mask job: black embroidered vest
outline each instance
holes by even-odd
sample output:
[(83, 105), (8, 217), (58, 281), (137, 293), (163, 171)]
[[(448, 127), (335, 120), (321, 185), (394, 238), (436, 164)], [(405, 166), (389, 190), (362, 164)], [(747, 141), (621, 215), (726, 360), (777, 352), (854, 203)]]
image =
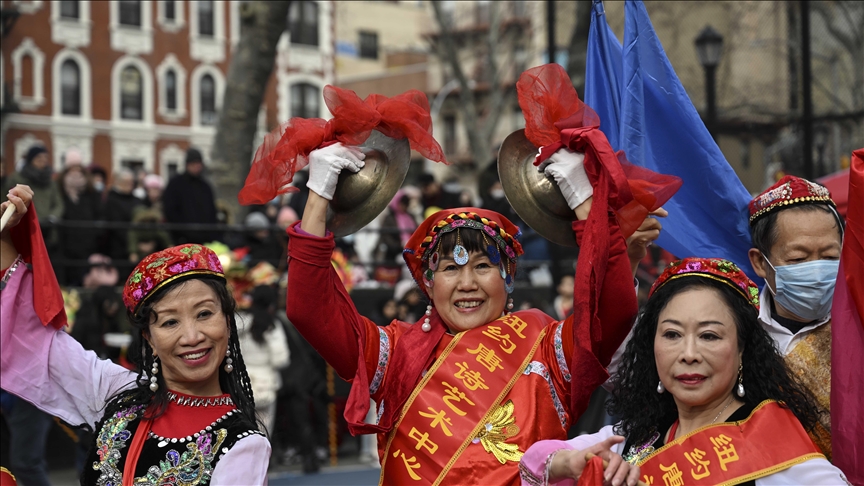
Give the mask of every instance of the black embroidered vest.
[[(195, 434), (183, 437), (162, 437), (151, 431), (142, 448), (134, 473), (134, 484), (144, 486), (179, 483), (191, 485), (208, 485), (217, 463), (239, 440), (254, 434), (264, 435), (236, 407)], [(82, 478), (82, 485), (120, 486), (130, 446), (145, 409), (142, 404), (123, 409), (104, 419), (102, 427), (96, 433), (96, 447), (90, 451)]]

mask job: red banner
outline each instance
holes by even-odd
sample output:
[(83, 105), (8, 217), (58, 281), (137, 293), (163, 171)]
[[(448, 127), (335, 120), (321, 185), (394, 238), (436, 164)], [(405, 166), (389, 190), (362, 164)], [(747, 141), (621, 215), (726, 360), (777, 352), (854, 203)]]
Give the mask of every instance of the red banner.
[[(780, 406), (776, 401), (766, 400), (756, 407), (749, 417), (741, 421), (706, 426), (667, 444), (639, 463), (642, 480), (649, 485), (730, 485), (752, 480), (769, 475), (810, 459), (824, 458), (792, 412)], [(777, 431), (783, 431), (782, 440), (777, 440)]]
[[(457, 334), (411, 394), (389, 438), (382, 461), (382, 472), (379, 484), (439, 484), (472, 440), (493, 432), (501, 439), (515, 435), (518, 430), (513, 419), (512, 401), (499, 405), (532, 358), (545, 332), (543, 322), (526, 322), (523, 318), (531, 320), (531, 316), (510, 314), (487, 325)], [(518, 461), (522, 454), (517, 447), (508, 447), (496, 448), (494, 454), (502, 464), (509, 460)], [(489, 427), (490, 418), (494, 413), (497, 427)]]

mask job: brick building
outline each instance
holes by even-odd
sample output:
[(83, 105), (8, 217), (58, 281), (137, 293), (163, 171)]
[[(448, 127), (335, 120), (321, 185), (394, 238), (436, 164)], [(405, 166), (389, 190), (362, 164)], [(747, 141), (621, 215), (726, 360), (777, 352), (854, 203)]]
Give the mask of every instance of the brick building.
[[(240, 38), (240, 2), (192, 0), (128, 1), (87, 1), (3, 0), (2, 62), (0, 68), (2, 83), (0, 160), (8, 175), (31, 144), (42, 143), (49, 149), (56, 169), (62, 166), (62, 153), (76, 146), (85, 159), (110, 171), (124, 166), (169, 176), (182, 168), (185, 151), (190, 145), (200, 148), (208, 159), (220, 110), (232, 50)], [(259, 136), (291, 116), (320, 116), (326, 113), (321, 91), (334, 78), (333, 1), (293, 1), (285, 32), (280, 40), (274, 70), (259, 116)]]

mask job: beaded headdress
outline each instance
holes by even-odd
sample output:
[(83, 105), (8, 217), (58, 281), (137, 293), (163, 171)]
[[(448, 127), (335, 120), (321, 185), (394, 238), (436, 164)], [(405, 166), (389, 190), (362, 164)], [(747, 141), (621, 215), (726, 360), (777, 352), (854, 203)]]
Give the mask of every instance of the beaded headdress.
[(153, 253), (144, 258), (135, 268), (125, 283), (123, 294), (123, 300), (126, 307), (133, 315), (137, 313), (143, 303), (158, 290), (167, 284), (181, 278), (192, 276), (212, 276), (225, 279), (223, 268), (215, 252), (208, 248), (197, 244), (184, 244)]
[(757, 196), (749, 204), (749, 222), (751, 226), (761, 217), (778, 208), (787, 208), (795, 205), (819, 203), (825, 203), (831, 206), (836, 207), (829, 190), (823, 186), (795, 176), (787, 175)]
[(658, 290), (669, 281), (685, 277), (693, 276), (707, 278), (723, 283), (734, 289), (752, 305), (758, 310), (759, 306), (759, 290), (755, 283), (747, 277), (745, 273), (733, 262), (723, 259), (712, 259), (693, 257), (689, 257), (670, 264), (652, 286), (649, 292), (649, 298)]
[(432, 278), (440, 258), (440, 243), (444, 234), (457, 230), (457, 243), (454, 248), (453, 260), (462, 266), (467, 262), (467, 253), (461, 243), (461, 231), (465, 229), (478, 230), (482, 232), (487, 254), (493, 264), (497, 264), (508, 293), (513, 291), (517, 257), (524, 253), (518, 239), (521, 235), (519, 228), (503, 216), (495, 212), (476, 208), (456, 208), (435, 213), (425, 220), (412, 235), (403, 252), (403, 257), (415, 280), (425, 294), (429, 298), (429, 289), (432, 285)]

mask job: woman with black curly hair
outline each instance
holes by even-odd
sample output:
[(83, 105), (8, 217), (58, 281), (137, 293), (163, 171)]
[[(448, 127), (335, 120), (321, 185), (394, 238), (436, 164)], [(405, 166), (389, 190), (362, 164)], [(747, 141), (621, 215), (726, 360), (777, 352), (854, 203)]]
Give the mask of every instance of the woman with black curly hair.
[(648, 301), (612, 379), (613, 389), (609, 412), (622, 419), (617, 425), (605, 427), (596, 434), (581, 436), (565, 442), (548, 440), (536, 443), (526, 452), (521, 464), (523, 484), (536, 485), (579, 476), (586, 463), (584, 448), (619, 434), (623, 436), (613, 449), (626, 461), (639, 466), (643, 482), (655, 484), (847, 484), (840, 470), (830, 464), (808, 436), (821, 413), (811, 395), (789, 372), (765, 330), (758, 324), (758, 289), (734, 263), (718, 259), (690, 258), (671, 264), (652, 287)]
[(81, 481), (85, 485), (148, 485), (265, 484), (271, 446), (257, 426), (251, 385), (239, 347), (234, 301), (227, 287), (221, 264), (213, 251), (199, 245), (189, 244), (171, 248), (146, 256), (131, 274), (124, 287), (123, 299), (134, 330), (129, 355), (136, 368), (134, 372), (96, 356), (60, 329), (66, 324), (58, 287), (39, 232), (33, 207), (28, 208), (33, 192), (21, 184), (10, 192), (8, 204), (14, 204), (17, 212), (0, 236), (0, 257), (2, 300), (0, 307), (0, 379), (4, 388), (71, 424), (93, 427), (95, 437)]

